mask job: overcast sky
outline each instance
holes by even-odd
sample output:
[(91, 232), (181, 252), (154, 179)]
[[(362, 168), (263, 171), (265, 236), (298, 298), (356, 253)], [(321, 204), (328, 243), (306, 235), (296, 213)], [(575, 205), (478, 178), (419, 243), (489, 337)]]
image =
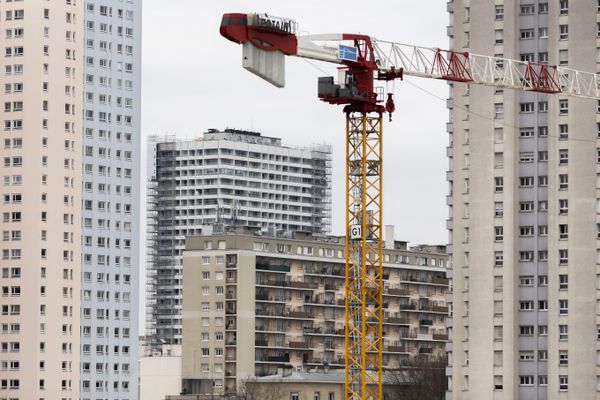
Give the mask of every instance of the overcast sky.
[[(385, 40), (434, 47), (448, 48), (445, 30), (448, 23), (445, 0), (358, 1), (304, 0), (300, 1), (270, 0), (241, 1), (217, 0), (144, 0), (143, 39), (142, 135), (174, 135), (184, 138), (194, 138), (209, 128), (232, 128), (256, 130), (267, 136), (281, 137), (286, 144), (303, 145), (326, 142), (333, 145), (333, 233), (343, 235), (344, 213), (344, 138), (345, 120), (341, 108), (320, 102), (317, 98), (317, 77), (325, 75), (320, 69), (335, 75), (335, 66), (318, 62), (318, 69), (303, 59), (291, 57), (286, 60), (286, 88), (278, 89), (241, 68), (242, 48), (220, 36), (219, 27), (222, 14), (228, 12), (260, 12), (295, 19), (301, 31), (312, 34), (323, 33), (361, 33)], [(444, 82), (410, 77), (407, 82), (396, 82), (395, 87), (396, 109), (393, 122), (384, 124), (384, 223), (396, 225), (396, 238), (414, 243), (447, 243), (445, 198), (447, 191), (445, 149), (448, 143), (445, 127), (448, 113), (444, 101), (414, 87), (411, 83), (442, 98), (447, 97), (447, 86)]]

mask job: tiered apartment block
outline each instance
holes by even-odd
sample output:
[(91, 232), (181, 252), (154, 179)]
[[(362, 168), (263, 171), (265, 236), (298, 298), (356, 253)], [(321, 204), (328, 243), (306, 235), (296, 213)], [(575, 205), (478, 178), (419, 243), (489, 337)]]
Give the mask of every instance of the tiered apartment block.
[[(455, 83), (450, 85), (449, 157), (450, 221), (452, 298), (451, 341), (449, 347), (451, 364), (448, 399), (600, 399), (600, 245), (600, 107), (595, 100), (508, 90)], [(452, 49), (562, 66), (597, 73), (600, 50), (600, 5), (597, 1), (553, 0), (490, 1), (486, 0), (455, 0), (447, 3), (450, 19), (448, 30)]]
[[(191, 237), (187, 239), (184, 256), (183, 339), (183, 388), (189, 393), (235, 393), (239, 382), (249, 376), (274, 375), (280, 366), (290, 366), (302, 369), (344, 368), (344, 298), (345, 262), (343, 238), (331, 237), (316, 238), (298, 232), (293, 239), (260, 236), (247, 231), (234, 234)], [(445, 299), (448, 283), (445, 273), (447, 259), (444, 246), (425, 246), (409, 249), (406, 242), (387, 240), (384, 252), (384, 302), (385, 312), (384, 365), (391, 368), (398, 367), (411, 357), (437, 355), (444, 351), (447, 338), (445, 321), (448, 310)], [(393, 235), (388, 228), (388, 238)]]
[(163, 343), (181, 344), (181, 330), (183, 253), (186, 236), (204, 234), (234, 226), (251, 226), (271, 234), (295, 231), (305, 231), (320, 235), (329, 233), (331, 216), (331, 147), (324, 145), (297, 147), (283, 145), (281, 139), (263, 136), (254, 132), (227, 129), (223, 131), (210, 130), (196, 140), (159, 142), (150, 147), (150, 176), (154, 176), (149, 192), (149, 231), (148, 314), (147, 335), (151, 344), (158, 348)]

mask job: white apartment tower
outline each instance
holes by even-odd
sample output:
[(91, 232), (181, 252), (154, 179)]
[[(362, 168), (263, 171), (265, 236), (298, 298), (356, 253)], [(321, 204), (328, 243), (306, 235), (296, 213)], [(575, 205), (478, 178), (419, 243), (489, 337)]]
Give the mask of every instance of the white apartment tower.
[[(594, 100), (530, 93), (455, 83), (450, 85), (449, 160), (450, 251), (452, 255), (450, 341), (449, 399), (600, 399), (600, 319), (599, 315), (600, 253), (600, 104)], [(522, 60), (561, 65), (592, 72), (598, 71), (600, 3), (590, 0), (454, 0), (447, 3), (450, 19), (448, 32), (452, 49)]]
[(81, 186), (82, 78), (83, 2), (73, 0), (51, 1), (15, 1), (0, 2), (1, 45), (3, 121), (1, 152), (2, 156), (2, 240), (0, 316), (0, 399), (65, 399), (76, 400), (79, 396), (79, 328)]
[(151, 344), (158, 346), (162, 343), (182, 344), (182, 292), (183, 254), (186, 236), (222, 231), (232, 227), (251, 226), (269, 235), (303, 231), (321, 235), (329, 233), (331, 216), (331, 148), (327, 145), (296, 147), (283, 145), (281, 139), (263, 136), (259, 133), (232, 129), (219, 130), (211, 129), (195, 140), (166, 141), (153, 144), (154, 159), (149, 161), (152, 166), (149, 196), (149, 219), (148, 246), (150, 261), (148, 276), (148, 318), (147, 329)]
[(82, 90), (84, 119), (83, 142), (82, 278), (81, 289), (81, 400), (137, 400), (138, 363), (139, 239), (140, 134), (141, 32), (141, 0), (87, 0), (79, 22), (84, 25), (84, 39), (79, 44), (84, 47), (84, 81)]

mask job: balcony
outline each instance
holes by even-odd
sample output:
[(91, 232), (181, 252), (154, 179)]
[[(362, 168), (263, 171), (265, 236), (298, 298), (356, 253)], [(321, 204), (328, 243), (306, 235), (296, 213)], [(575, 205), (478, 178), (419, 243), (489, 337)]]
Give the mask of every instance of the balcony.
[(304, 310), (298, 310), (300, 309), (296, 310), (289, 311), (289, 317), (294, 318), (312, 318), (308, 312)]
[(421, 326), (431, 326), (433, 325), (433, 321), (429, 319), (421, 319), (419, 322)]
[(290, 266), (288, 265), (272, 264), (256, 263), (256, 270), (261, 270), (275, 272), (282, 272), (289, 273), (290, 271)]
[(416, 305), (414, 304), (400, 304), (399, 307), (402, 310), (416, 310)]
[(263, 293), (257, 292), (255, 295), (255, 299), (257, 300), (261, 300), (266, 301), (270, 300), (269, 295), (268, 293)]
[(303, 341), (290, 341), (289, 343), (289, 347), (295, 349), (308, 349), (308, 343), (307, 343)]
[(432, 339), (435, 340), (447, 341), (448, 340), (448, 336), (447, 334), (443, 334), (435, 333), (432, 335)]
[(386, 320), (387, 323), (394, 324), (407, 325), (409, 324), (408, 319), (400, 316), (396, 314), (389, 316)]
[(395, 342), (388, 345), (386, 350), (385, 345), (383, 349), (389, 352), (408, 352), (408, 348), (406, 344), (401, 342)]
[(396, 296), (409, 296), (409, 291), (405, 289), (395, 288), (389, 288), (386, 294)]
[(443, 306), (435, 305), (432, 307), (432, 311), (439, 312), (447, 313), (449, 309), (448, 306)]
[(434, 276), (432, 280), (432, 283), (437, 284), (447, 285), (449, 284), (449, 280), (447, 278), (438, 276)]
[(291, 280), (290, 285), (292, 288), (297, 288), (308, 289), (314, 286), (310, 282), (300, 281), (292, 281)]

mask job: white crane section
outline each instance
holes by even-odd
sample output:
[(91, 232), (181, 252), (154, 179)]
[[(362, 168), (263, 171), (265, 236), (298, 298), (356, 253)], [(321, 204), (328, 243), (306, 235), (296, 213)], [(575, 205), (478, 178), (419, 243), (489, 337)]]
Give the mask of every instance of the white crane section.
[(392, 67), (397, 68), (403, 68), (405, 75), (473, 83), (482, 85), (520, 90), (562, 94), (567, 96), (571, 96), (595, 99), (600, 99), (600, 78), (598, 74), (580, 71), (569, 68), (468, 53), (447, 51), (436, 48), (430, 48), (372, 39), (373, 46), (379, 68), (384, 71)]

